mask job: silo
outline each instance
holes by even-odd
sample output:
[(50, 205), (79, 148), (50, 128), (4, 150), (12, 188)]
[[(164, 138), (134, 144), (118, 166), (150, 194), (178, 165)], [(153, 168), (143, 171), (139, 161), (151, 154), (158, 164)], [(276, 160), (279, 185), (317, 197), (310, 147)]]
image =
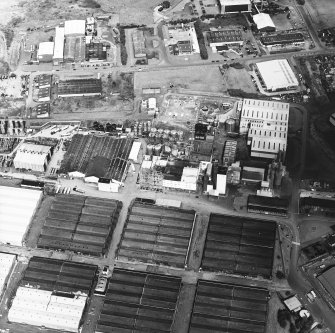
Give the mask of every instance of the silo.
[(154, 146), (151, 144), (150, 144), (148, 145), (147, 146), (146, 152), (148, 156), (149, 154), (150, 156), (153, 154), (153, 150)]
[(227, 119), (227, 120), (225, 124), (225, 128), (227, 132), (235, 132), (235, 120), (231, 118)]
[(177, 131), (175, 130), (171, 130), (171, 132), (170, 133), (172, 137), (176, 137), (177, 133)]
[(150, 132), (155, 133), (157, 132), (157, 129), (155, 127), (151, 127)]
[(165, 145), (164, 148), (164, 152), (168, 154), (172, 153), (171, 152), (171, 147), (167, 145)]
[(155, 144), (154, 151), (156, 156), (159, 156), (161, 152), (162, 148), (162, 145), (161, 144), (157, 144), (156, 146)]
[(164, 132), (164, 134), (169, 135), (171, 131), (169, 129), (165, 129)]
[(183, 140), (184, 132), (182, 131), (178, 131), (178, 135), (179, 141), (182, 141)]
[(162, 134), (164, 131), (162, 128), (160, 128), (156, 131), (158, 131), (158, 133)]

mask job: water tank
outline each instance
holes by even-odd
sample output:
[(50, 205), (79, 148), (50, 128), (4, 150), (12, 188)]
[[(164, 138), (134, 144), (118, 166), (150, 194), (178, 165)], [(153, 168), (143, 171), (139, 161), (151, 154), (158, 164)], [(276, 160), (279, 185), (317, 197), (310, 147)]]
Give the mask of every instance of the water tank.
[(155, 144), (154, 151), (156, 156), (159, 156), (161, 152), (162, 148), (162, 145), (161, 144), (157, 144), (156, 146)]
[(227, 120), (225, 124), (225, 128), (227, 132), (235, 132), (235, 120), (231, 118), (227, 119)]
[(146, 154), (148, 155), (152, 155), (153, 153), (154, 146), (152, 144), (148, 144), (150, 145), (147, 145)]
[(151, 127), (150, 131), (153, 133), (156, 133), (157, 131), (158, 130), (154, 127)]

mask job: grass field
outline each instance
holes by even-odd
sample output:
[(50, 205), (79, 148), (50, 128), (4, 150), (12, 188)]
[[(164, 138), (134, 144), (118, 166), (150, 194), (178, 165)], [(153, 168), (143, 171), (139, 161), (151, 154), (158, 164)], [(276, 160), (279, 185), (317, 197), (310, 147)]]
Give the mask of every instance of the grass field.
[(250, 76), (246, 69), (236, 69), (232, 67), (230, 67), (225, 74), (226, 82), (228, 89), (240, 89), (247, 93), (257, 93), (255, 86), (252, 81)]
[(134, 80), (135, 94), (137, 95), (141, 94), (142, 88), (153, 87), (160, 87), (164, 92), (173, 84), (175, 88), (182, 88), (192, 90), (207, 92), (223, 92), (223, 87), (224, 81), (218, 67), (198, 67), (181, 68), (177, 70), (161, 70), (158, 72), (154, 71), (148, 72), (139, 72), (135, 74), (135, 82)]
[(306, 4), (305, 5), (309, 13), (318, 29), (330, 27), (335, 27), (335, 4), (334, 0), (306, 0)]

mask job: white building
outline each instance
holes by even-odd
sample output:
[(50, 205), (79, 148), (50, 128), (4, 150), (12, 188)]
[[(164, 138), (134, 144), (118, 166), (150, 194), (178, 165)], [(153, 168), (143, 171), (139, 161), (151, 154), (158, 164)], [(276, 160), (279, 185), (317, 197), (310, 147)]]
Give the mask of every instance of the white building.
[(330, 116), (329, 120), (332, 125), (335, 126), (335, 113), (334, 113)]
[(9, 243), (13, 245), (21, 246), (23, 239), (40, 200), (42, 195), (42, 191), (35, 190), (12, 187), (0, 186), (0, 243)]
[(275, 31), (276, 29), (275, 25), (271, 18), (269, 14), (264, 13), (260, 13), (253, 16), (253, 19), (259, 31)]
[(134, 141), (128, 158), (129, 160), (134, 162), (138, 162), (138, 156), (142, 145), (140, 141)]
[(37, 58), (39, 62), (51, 62), (53, 57), (54, 49), (54, 42), (41, 42), (39, 45), (38, 51), (37, 54)]
[(16, 260), (16, 255), (5, 253), (0, 252), (0, 268), (1, 266), (0, 273), (0, 301), (5, 288), (6, 290), (6, 285), (12, 270), (15, 264)]
[(85, 36), (86, 24), (85, 20), (68, 20), (70, 21), (65, 21), (64, 30), (65, 28), (64, 33), (65, 37), (74, 36)]
[(64, 58), (64, 43), (65, 29), (62, 27), (56, 27), (55, 30), (55, 39), (54, 46), (53, 61), (54, 65), (58, 65), (63, 62)]
[(273, 101), (248, 99), (244, 99), (242, 108), (240, 126), (240, 133), (249, 135), (247, 143), (251, 146), (251, 156), (267, 158), (272, 159), (276, 158), (279, 151), (286, 151), (287, 145), (287, 137), (289, 113), (289, 103)]
[(249, 0), (220, 0), (221, 12), (222, 13), (238, 13), (251, 12), (251, 1)]
[(37, 145), (29, 143), (23, 143), (17, 150), (16, 155), (14, 159), (14, 167), (18, 169), (23, 169), (36, 171), (40, 172), (44, 172), (46, 170), (48, 162), (51, 156), (51, 147), (43, 145)]
[(29, 325), (40, 326), (57, 330), (63, 330), (73, 332), (78, 332), (81, 324), (81, 319), (87, 300), (87, 295), (77, 295), (73, 298), (54, 295), (52, 291), (43, 290), (20, 286), (17, 291), (11, 307), (8, 314), (8, 320), (12, 322), (16, 322)]
[(264, 84), (266, 90), (270, 91), (287, 90), (296, 88), (300, 85), (287, 60), (288, 59), (277, 59), (279, 60), (274, 60), (256, 63), (256, 73)]

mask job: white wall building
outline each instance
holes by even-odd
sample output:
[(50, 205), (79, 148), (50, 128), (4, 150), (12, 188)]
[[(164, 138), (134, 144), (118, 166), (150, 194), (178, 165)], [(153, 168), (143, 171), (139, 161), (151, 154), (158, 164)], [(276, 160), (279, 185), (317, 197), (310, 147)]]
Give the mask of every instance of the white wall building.
[(265, 85), (266, 90), (270, 91), (287, 90), (296, 88), (300, 85), (287, 60), (288, 59), (277, 59), (279, 60), (274, 60), (256, 63), (256, 72)]
[(267, 158), (272, 159), (276, 158), (279, 151), (286, 151), (287, 147), (287, 137), (289, 113), (289, 103), (273, 101), (248, 99), (244, 99), (242, 108), (240, 126), (240, 133), (249, 135), (247, 143), (251, 146), (251, 156)]
[(16, 261), (16, 255), (5, 253), (0, 252), (0, 301), (4, 291), (6, 288), (6, 284), (8, 280)]
[(8, 314), (8, 321), (37, 326), (41, 326), (58, 330), (63, 330), (73, 332), (78, 332), (83, 311), (88, 297), (85, 295), (76, 296), (72, 298), (53, 295), (52, 291), (43, 290), (20, 286), (17, 291), (11, 307)]
[(63, 62), (64, 58), (64, 41), (65, 31), (64, 27), (56, 27), (55, 30), (54, 52), (53, 55), (53, 63), (54, 65), (58, 65)]
[(220, 0), (221, 12), (222, 13), (236, 13), (251, 12), (251, 1), (249, 0)]
[(38, 51), (37, 54), (37, 58), (39, 62), (51, 62), (53, 57), (54, 51), (54, 42), (41, 42), (39, 45)]
[(37, 207), (42, 195), (42, 191), (12, 187), (0, 186), (0, 243), (9, 243), (13, 245), (21, 246), (24, 237), (31, 220)]
[(86, 24), (85, 20), (68, 20), (70, 21), (65, 21), (64, 29), (64, 34), (66, 37), (73, 36), (85, 36)]
[(275, 31), (276, 29), (275, 25), (271, 18), (269, 14), (264, 13), (260, 13), (255, 15), (254, 14), (253, 19), (254, 21), (257, 26), (257, 29), (261, 31)]
[(138, 162), (138, 157), (141, 147), (142, 143), (139, 141), (134, 141), (128, 158), (129, 160), (134, 162)]
[(45, 172), (48, 162), (48, 160), (51, 156), (51, 147), (49, 146), (30, 144), (32, 143), (23, 143), (17, 150), (16, 155), (14, 159), (14, 167), (18, 169), (22, 169), (31, 170), (39, 172)]

